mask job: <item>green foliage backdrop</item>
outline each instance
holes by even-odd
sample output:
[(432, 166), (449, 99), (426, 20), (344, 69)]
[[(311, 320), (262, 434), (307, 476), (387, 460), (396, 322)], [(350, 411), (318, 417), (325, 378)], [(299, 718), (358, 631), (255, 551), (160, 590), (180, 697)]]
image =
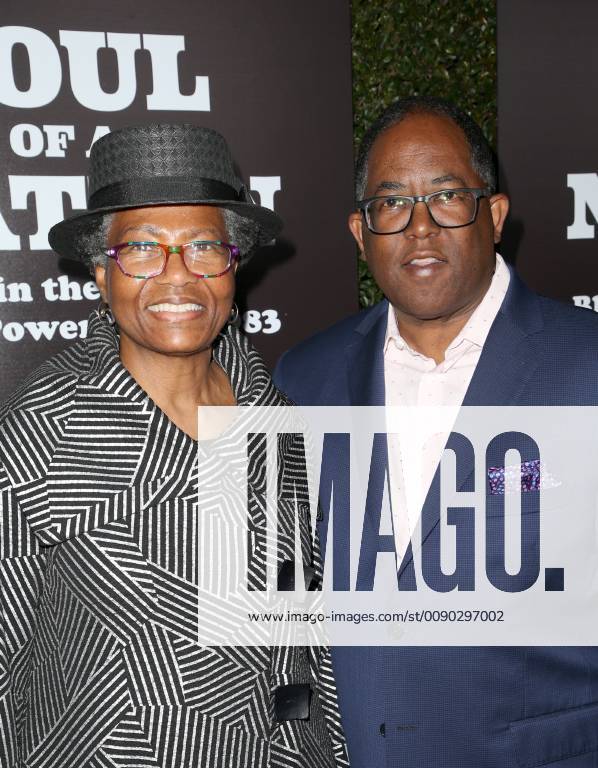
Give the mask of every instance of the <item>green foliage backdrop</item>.
[[(450, 99), (470, 113), (479, 122), (494, 147), (496, 131), (496, 0), (352, 0), (352, 44), (354, 137), (356, 148), (364, 132), (386, 105), (398, 98), (413, 95), (433, 95)], [(360, 261), (359, 273), (360, 285), (359, 295), (361, 306), (369, 306), (380, 298), (380, 294), (372, 280), (366, 265)]]

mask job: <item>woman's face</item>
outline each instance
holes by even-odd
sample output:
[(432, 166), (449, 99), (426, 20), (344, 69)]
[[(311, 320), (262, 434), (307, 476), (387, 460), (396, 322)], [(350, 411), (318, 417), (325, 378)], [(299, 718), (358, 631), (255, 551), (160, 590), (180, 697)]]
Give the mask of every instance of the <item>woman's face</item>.
[[(138, 354), (144, 350), (170, 355), (184, 356), (196, 354), (209, 348), (229, 317), (234, 295), (235, 284), (234, 269), (217, 278), (199, 278), (187, 270), (181, 253), (170, 253), (164, 272), (153, 278), (139, 279), (126, 276), (120, 270), (114, 259), (109, 259), (106, 268), (98, 266), (95, 271), (96, 280), (103, 299), (109, 306), (119, 327), (121, 352)], [(227, 240), (222, 214), (217, 207), (196, 205), (175, 205), (138, 208), (115, 213), (108, 235), (107, 248), (128, 241), (155, 241), (169, 245), (178, 245), (197, 240)], [(171, 305), (193, 305), (180, 312)]]

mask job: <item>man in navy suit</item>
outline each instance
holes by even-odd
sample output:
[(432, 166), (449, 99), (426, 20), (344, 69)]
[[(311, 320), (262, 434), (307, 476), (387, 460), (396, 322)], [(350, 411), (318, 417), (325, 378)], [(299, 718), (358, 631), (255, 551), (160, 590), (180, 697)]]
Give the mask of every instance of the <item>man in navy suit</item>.
[[(479, 127), (454, 105), (438, 100), (413, 98), (393, 103), (365, 135), (356, 167), (357, 210), (349, 215), (349, 228), (386, 299), (304, 342), (282, 356), (275, 371), (276, 384), (300, 405), (598, 405), (598, 320), (593, 314), (534, 295), (495, 252), (508, 209), (507, 196), (497, 193), (493, 155)], [(591, 647), (338, 647), (332, 654), (352, 768), (591, 768), (598, 766), (598, 649)], [(396, 549), (402, 558), (398, 578), (407, 578), (410, 556), (409, 539), (420, 511), (407, 506), (401, 520), (393, 519)], [(437, 539), (437, 519), (423, 523), (423, 547)], [(433, 482), (422, 512), (422, 521), (437, 487)]]

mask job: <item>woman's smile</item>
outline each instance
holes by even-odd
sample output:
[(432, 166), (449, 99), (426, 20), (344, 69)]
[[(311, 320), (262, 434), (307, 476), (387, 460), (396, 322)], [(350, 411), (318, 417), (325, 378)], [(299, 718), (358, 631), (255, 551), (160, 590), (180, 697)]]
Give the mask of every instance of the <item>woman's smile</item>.
[(193, 319), (199, 316), (205, 309), (204, 305), (194, 302), (188, 302), (165, 301), (150, 304), (146, 309), (155, 314), (158, 319), (169, 320), (173, 319), (177, 321), (188, 319)]

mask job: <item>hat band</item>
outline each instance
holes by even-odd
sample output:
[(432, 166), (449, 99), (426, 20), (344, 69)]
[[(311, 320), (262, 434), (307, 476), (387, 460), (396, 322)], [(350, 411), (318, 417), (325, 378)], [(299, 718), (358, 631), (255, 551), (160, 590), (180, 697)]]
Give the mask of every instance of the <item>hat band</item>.
[(140, 207), (162, 203), (171, 203), (197, 201), (198, 205), (205, 201), (218, 201), (229, 202), (245, 200), (243, 186), (239, 193), (230, 185), (217, 180), (205, 178), (186, 178), (167, 176), (158, 176), (117, 182), (100, 188), (89, 197), (88, 210), (113, 207)]

